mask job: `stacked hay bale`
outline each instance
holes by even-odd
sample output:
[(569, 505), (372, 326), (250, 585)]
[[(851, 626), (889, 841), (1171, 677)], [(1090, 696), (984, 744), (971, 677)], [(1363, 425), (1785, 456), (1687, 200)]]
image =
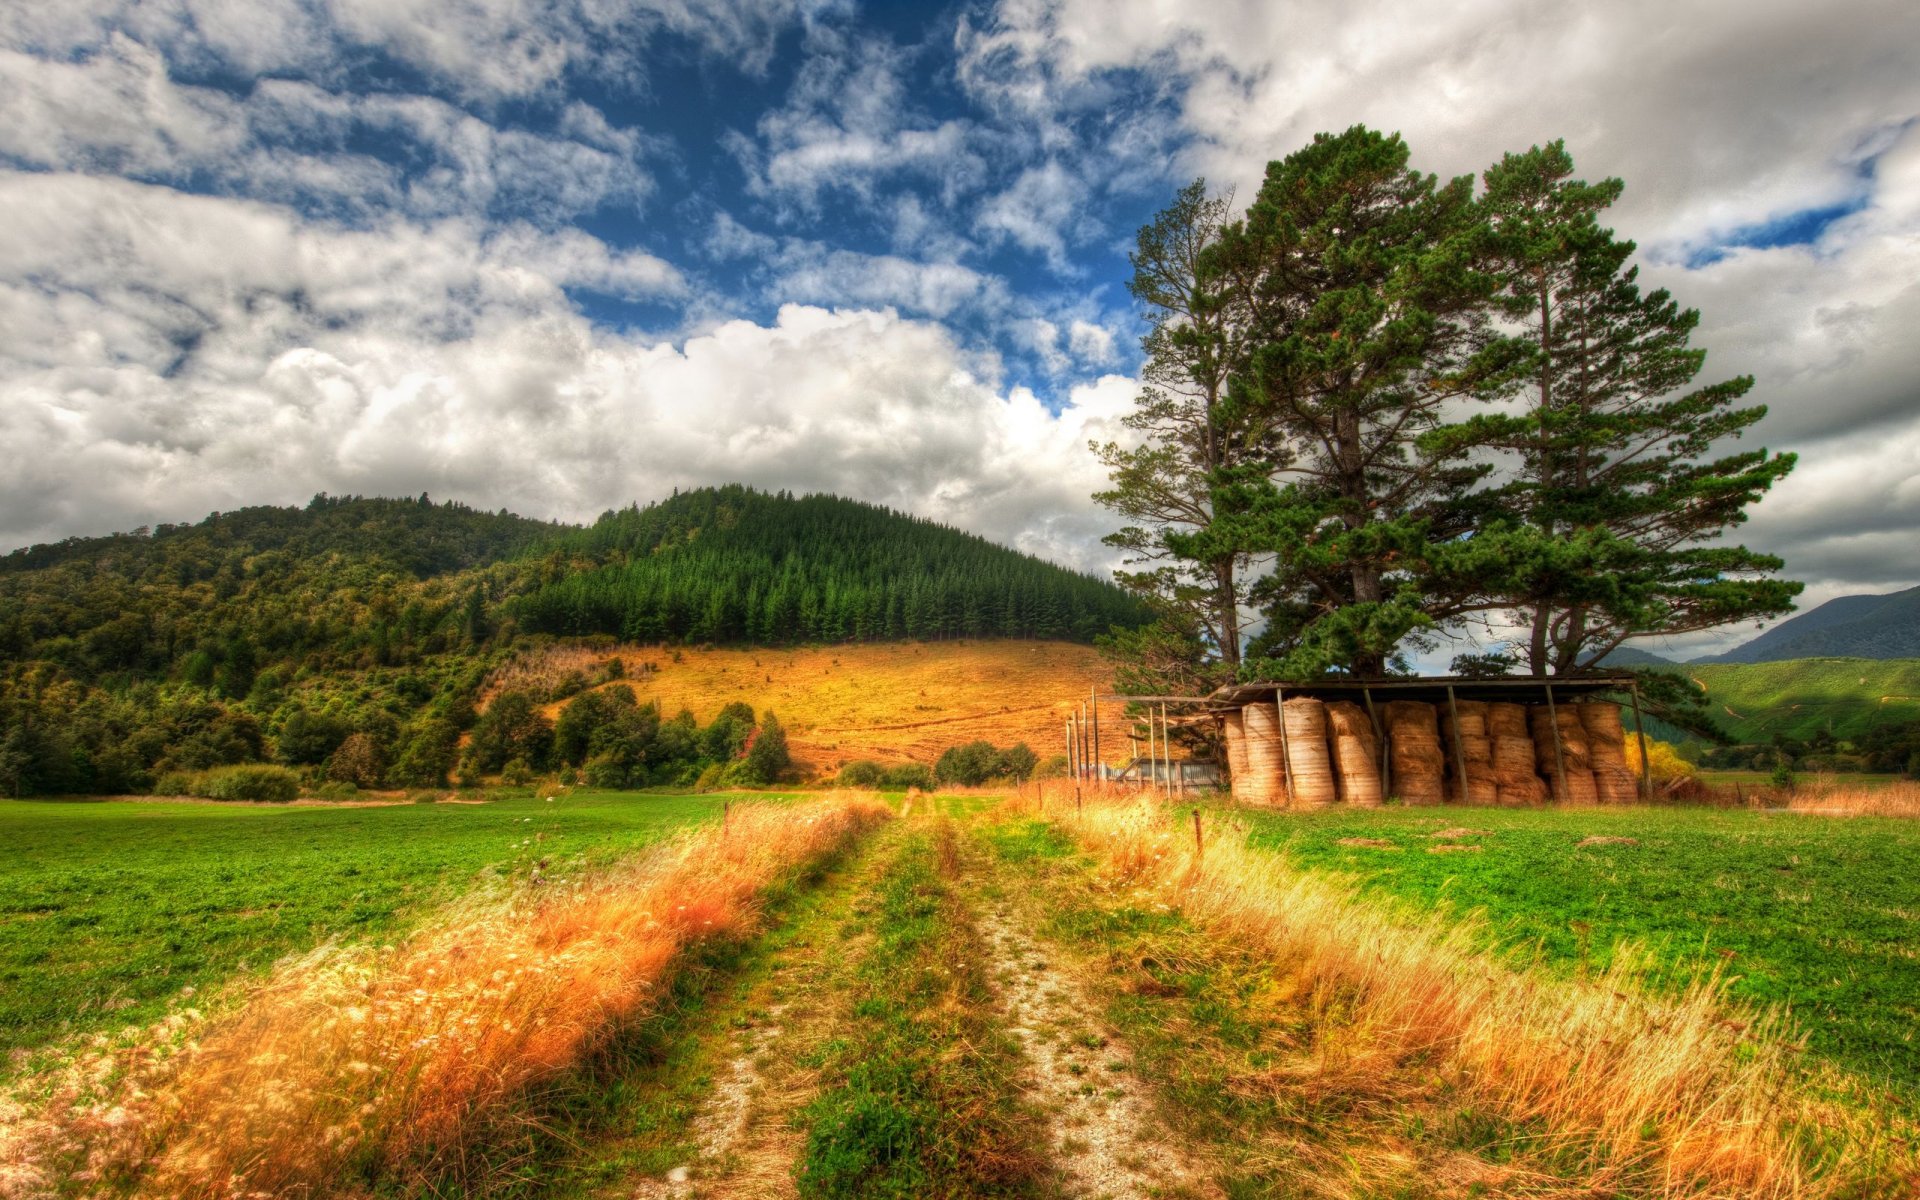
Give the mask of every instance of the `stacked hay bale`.
[(1344, 803), (1362, 806), (1378, 806), (1383, 798), (1374, 725), (1360, 706), (1346, 700), (1327, 704), (1327, 714), (1339, 798)]
[(1292, 780), (1290, 802), (1297, 807), (1318, 807), (1332, 804), (1338, 798), (1329, 751), (1327, 706), (1322, 701), (1305, 696), (1285, 700), (1282, 706), (1285, 737), (1285, 763), (1290, 768)]
[(1587, 739), (1597, 798), (1601, 804), (1628, 804), (1638, 800), (1638, 781), (1627, 765), (1624, 745), (1625, 737), (1619, 704), (1606, 702), (1587, 702), (1569, 706), (1575, 711)]
[(1242, 793), (1249, 771), (1242, 713), (1236, 710), (1225, 713), (1223, 721), (1223, 731), (1232, 796), (1237, 803), (1242, 799)]
[(1487, 705), (1487, 729), (1491, 744), (1491, 768), (1496, 787), (1496, 803), (1508, 806), (1530, 805), (1545, 802), (1550, 792), (1536, 769), (1536, 748), (1528, 729), (1527, 708), (1522, 704), (1497, 702)]
[(1388, 733), (1393, 792), (1409, 805), (1431, 805), (1445, 802), (1445, 756), (1442, 749), (1434, 706), (1420, 702), (1396, 700), (1383, 705), (1383, 717)]
[[(1572, 708), (1563, 705), (1551, 710), (1542, 704), (1530, 710), (1529, 721), (1536, 752), (1536, 761), (1540, 774), (1546, 778), (1554, 800), (1561, 803), (1582, 804), (1597, 804), (1598, 796), (1591, 767), (1589, 741), (1579, 716)], [(1564, 776), (1559, 772), (1556, 758), (1555, 725), (1558, 729), (1559, 762), (1564, 764)]]
[(1241, 777), (1236, 777), (1233, 790), (1236, 802), (1256, 805), (1276, 806), (1284, 805), (1286, 798), (1284, 766), (1279, 736), (1278, 714), (1271, 703), (1251, 703), (1242, 709), (1244, 755), (1247, 767), (1242, 787)]
[[(1455, 701), (1451, 706), (1440, 710), (1444, 750), (1449, 752), (1450, 777), (1447, 788), (1448, 798), (1478, 805), (1491, 805), (1497, 802), (1497, 783), (1492, 766), (1492, 741), (1489, 735), (1487, 703), (1474, 701)], [(1451, 753), (1456, 745), (1465, 768), (1464, 789)]]

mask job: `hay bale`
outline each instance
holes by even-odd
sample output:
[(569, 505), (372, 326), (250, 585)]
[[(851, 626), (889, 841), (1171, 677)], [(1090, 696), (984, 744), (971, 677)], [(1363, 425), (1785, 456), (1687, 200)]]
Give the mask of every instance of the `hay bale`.
[[(1456, 700), (1452, 706), (1452, 711), (1458, 715), (1458, 734), (1464, 738), (1483, 738), (1489, 736), (1489, 703), (1478, 701)], [(1441, 717), (1444, 731), (1450, 740), (1454, 732), (1452, 714), (1445, 708), (1441, 708)]]
[(1445, 756), (1441, 746), (1436, 710), (1433, 705), (1412, 701), (1396, 700), (1383, 705), (1383, 719), (1387, 727), (1393, 792), (1409, 805), (1443, 804), (1447, 798), (1445, 786)]
[(1496, 801), (1499, 805), (1511, 807), (1536, 805), (1544, 803), (1549, 797), (1548, 785), (1536, 775), (1530, 773), (1524, 777), (1509, 781), (1503, 779), (1499, 784)]
[(1286, 800), (1285, 777), (1279, 737), (1278, 716), (1272, 704), (1256, 703), (1241, 708), (1244, 753), (1247, 763), (1244, 788), (1236, 778), (1234, 792), (1236, 801), (1252, 805), (1283, 806)]
[(1598, 794), (1592, 770), (1574, 769), (1570, 767), (1566, 772), (1563, 780), (1554, 779), (1549, 781), (1553, 799), (1558, 803), (1574, 805), (1593, 805), (1598, 803)]
[(1235, 801), (1239, 800), (1243, 782), (1249, 772), (1243, 719), (1239, 710), (1225, 714), (1223, 726), (1230, 782)]
[(1592, 772), (1595, 784), (1597, 801), (1602, 804), (1633, 804), (1639, 799), (1639, 782), (1636, 776), (1623, 766), (1596, 766)]
[(1529, 737), (1527, 710), (1526, 705), (1506, 702), (1492, 702), (1487, 705), (1487, 734), (1492, 737)]
[(1558, 726), (1561, 754), (1567, 771), (1584, 770), (1591, 766), (1589, 741), (1578, 714), (1561, 705), (1553, 712), (1543, 705), (1530, 708), (1529, 724), (1536, 751), (1536, 764), (1541, 774), (1550, 776), (1556, 767), (1554, 729)]
[(1328, 719), (1325, 702), (1308, 697), (1295, 697), (1282, 704), (1286, 758), (1292, 774), (1291, 804), (1301, 807), (1318, 807), (1334, 803), (1338, 797), (1333, 771), (1328, 733)]
[(1591, 761), (1594, 768), (1626, 769), (1625, 733), (1619, 704), (1603, 702), (1586, 702), (1570, 706), (1574, 709), (1589, 743)]
[(1336, 783), (1340, 800), (1344, 803), (1361, 806), (1377, 806), (1383, 799), (1376, 742), (1372, 722), (1360, 706), (1347, 700), (1327, 704), (1327, 717), (1330, 730)]

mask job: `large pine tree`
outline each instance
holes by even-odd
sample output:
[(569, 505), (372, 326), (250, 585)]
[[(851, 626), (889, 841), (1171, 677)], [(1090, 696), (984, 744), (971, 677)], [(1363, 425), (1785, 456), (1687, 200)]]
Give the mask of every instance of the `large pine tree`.
[(1580, 182), (1562, 142), (1507, 156), (1485, 173), (1484, 207), (1502, 281), (1504, 316), (1519, 326), (1526, 351), (1519, 411), (1482, 415), (1460, 427), (1460, 442), (1505, 451), (1516, 465), (1477, 553), (1468, 557), (1490, 603), (1506, 610), (1522, 634), (1524, 660), (1535, 674), (1582, 671), (1631, 638), (1683, 634), (1790, 611), (1801, 584), (1772, 578), (1782, 560), (1718, 541), (1794, 465), (1794, 456), (1758, 448), (1727, 453), (1722, 449), (1765, 415), (1765, 407), (1738, 405), (1754, 383), (1746, 376), (1696, 386), (1706, 352), (1689, 344), (1701, 314), (1680, 307), (1666, 291), (1641, 292), (1630, 258), (1636, 247), (1600, 224), (1600, 216), (1622, 192), (1621, 181)]

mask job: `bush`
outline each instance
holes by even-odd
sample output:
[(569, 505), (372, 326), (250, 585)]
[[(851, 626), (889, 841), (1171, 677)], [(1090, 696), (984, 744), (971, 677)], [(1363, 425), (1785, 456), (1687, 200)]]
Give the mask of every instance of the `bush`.
[(358, 796), (359, 790), (353, 783), (341, 781), (329, 781), (318, 786), (313, 792), (318, 798), (336, 801), (350, 800)]
[(298, 798), (301, 789), (299, 775), (287, 767), (270, 764), (246, 764), (218, 768), (202, 773), (199, 794), (215, 800), (238, 801), (288, 802)]
[(978, 786), (992, 777), (998, 767), (999, 755), (991, 743), (982, 740), (948, 748), (937, 760), (933, 773), (939, 783), (962, 786)]
[(696, 792), (705, 793), (724, 789), (729, 784), (729, 770), (724, 764), (710, 764), (701, 771), (694, 785)]
[(332, 754), (327, 762), (326, 774), (329, 780), (358, 788), (374, 788), (380, 786), (385, 770), (385, 751), (379, 740), (372, 733), (358, 732), (347, 737)]
[(842, 787), (869, 789), (877, 788), (883, 783), (885, 769), (879, 764), (869, 760), (857, 760), (844, 765), (838, 776), (838, 782)]
[(918, 789), (922, 791), (933, 791), (936, 785), (933, 772), (922, 764), (900, 764), (886, 769), (882, 778), (882, 786), (888, 790), (899, 790)]
[(521, 786), (530, 782), (534, 777), (534, 771), (525, 758), (516, 758), (506, 763), (502, 770), (502, 782), (509, 786)]
[(790, 767), (791, 761), (784, 729), (774, 714), (768, 712), (750, 742), (742, 767), (741, 775), (745, 781), (758, 785), (770, 784), (779, 779)]

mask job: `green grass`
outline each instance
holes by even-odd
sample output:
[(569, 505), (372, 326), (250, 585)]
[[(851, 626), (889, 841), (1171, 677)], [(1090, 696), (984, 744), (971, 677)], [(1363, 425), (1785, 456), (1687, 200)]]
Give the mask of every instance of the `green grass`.
[(1879, 723), (1920, 721), (1920, 659), (1871, 660), (1838, 658), (1819, 658), (1755, 664), (1702, 664), (1675, 668), (1707, 686), (1716, 721), (1740, 743), (1768, 742), (1777, 732), (1802, 741), (1822, 729), (1829, 729), (1838, 739), (1851, 741)]
[(639, 847), (684, 824), (717, 816), (724, 797), (577, 793), (553, 802), (511, 793), (484, 804), (282, 808), (180, 803), (0, 801), (0, 1000), (0, 1050), (24, 1051), (76, 1033), (154, 1020), (190, 986), (200, 991), (331, 938), (385, 940), (478, 881), (523, 873), (544, 857), (550, 874)]
[[(1450, 807), (1286, 814), (1240, 810), (1256, 845), (1285, 849), (1302, 866), (1351, 875), (1368, 895), (1392, 897), (1422, 912), (1443, 904), (1456, 911), (1484, 910), (1493, 940), (1561, 971), (1605, 964), (1620, 941), (1638, 943), (1650, 953), (1649, 979), (1664, 987), (1724, 964), (1735, 998), (1790, 1006), (1813, 1050), (1870, 1079), (1888, 1082), (1913, 1096), (1920, 1087), (1920, 956), (1920, 822), (1691, 809), (1561, 810), (1458, 809)], [(1452, 825), (1490, 831), (1478, 852), (1432, 853), (1430, 833)], [(1638, 845), (1575, 846), (1589, 834), (1636, 838)], [(1341, 846), (1341, 838), (1390, 839), (1397, 850)]]
[(910, 838), (864, 905), (873, 943), (856, 972), (845, 1034), (821, 1047), (822, 1088), (799, 1116), (807, 1141), (794, 1177), (800, 1194), (810, 1200), (960, 1196), (1018, 1196), (1038, 1194), (1045, 1167), (1031, 1147), (1040, 1144), (1030, 1111), (1018, 1100), (1018, 1052), (994, 1018), (983, 948), (950, 881), (958, 871), (953, 828), (949, 825)]

